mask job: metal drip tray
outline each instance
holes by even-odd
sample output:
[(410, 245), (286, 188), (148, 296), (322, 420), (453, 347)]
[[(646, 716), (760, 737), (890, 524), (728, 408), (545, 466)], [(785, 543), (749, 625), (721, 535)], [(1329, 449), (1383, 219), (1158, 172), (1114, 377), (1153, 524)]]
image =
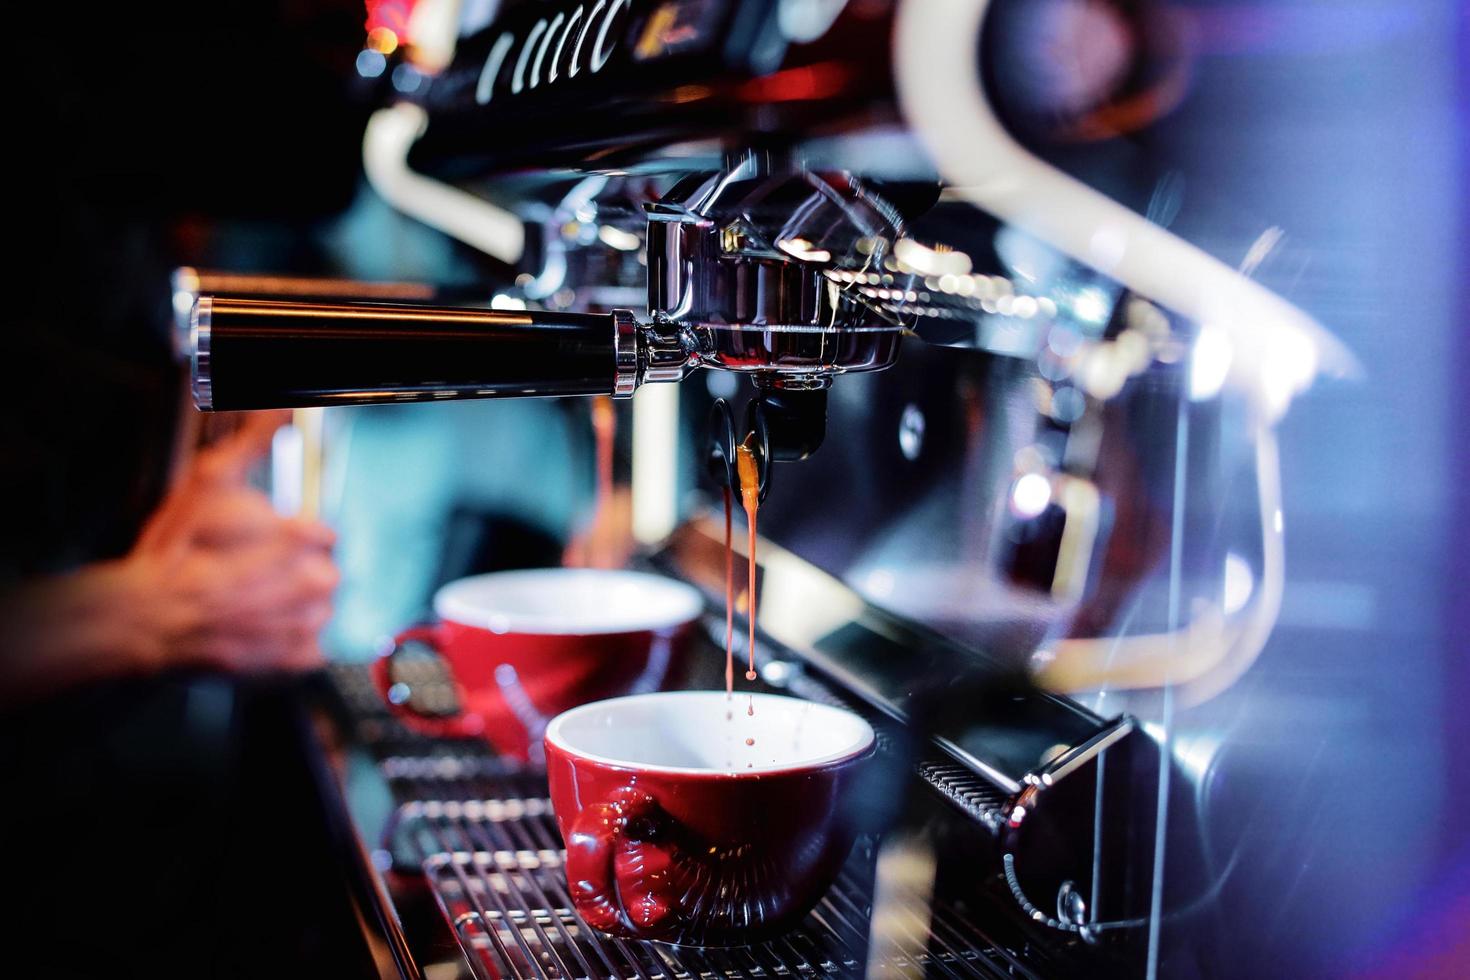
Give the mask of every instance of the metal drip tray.
[[(379, 768), (398, 800), (406, 801), (399, 818), (406, 818), (435, 801), (465, 801), (472, 805), (477, 801), (517, 801), (543, 797), (547, 791), (545, 772), (519, 763), (488, 755), (447, 755), (434, 757), (391, 756), (380, 761)], [(495, 802), (484, 806), (501, 806)]]
[(591, 930), (573, 910), (563, 872), (564, 852), (548, 799), (422, 801), (408, 804), (401, 811), (401, 831), (422, 856), (422, 867), (435, 899), (458, 940), (474, 976), (484, 978), (526, 977), (685, 980), (690, 978), (886, 976), (1012, 977), (1033, 975), (1013, 955), (988, 939), (962, 913), (941, 904), (919, 912), (900, 899), (883, 923), (884, 931), (901, 939), (872, 956), (868, 935), (872, 919), (872, 845), (860, 842), (845, 872), (799, 929), (781, 939), (744, 948), (696, 948), (610, 938)]

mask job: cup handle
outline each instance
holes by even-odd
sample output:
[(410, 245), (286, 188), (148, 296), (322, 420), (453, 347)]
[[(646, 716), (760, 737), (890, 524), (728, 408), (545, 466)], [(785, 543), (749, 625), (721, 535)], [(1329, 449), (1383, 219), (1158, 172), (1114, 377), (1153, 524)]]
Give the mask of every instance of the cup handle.
[(674, 913), (675, 904), (668, 890), (677, 887), (674, 872), (679, 866), (670, 848), (675, 822), (651, 795), (627, 785), (618, 789), (604, 802), (585, 807), (572, 822), (567, 837), (567, 877), (575, 907), (589, 925), (604, 932), (615, 931), (625, 921), (638, 930), (658, 928)]
[(389, 648), (371, 664), (371, 673), (374, 685), (388, 710), (411, 729), (427, 736), (438, 738), (468, 738), (480, 736), (483, 731), (483, 720), (479, 715), (464, 712), (463, 692), (460, 692), (460, 707), (457, 714), (447, 717), (425, 715), (414, 709), (406, 697), (399, 696), (391, 675), (391, 662), (407, 643), (418, 642), (427, 645), (437, 654), (441, 654), (445, 637), (442, 624), (426, 624), (409, 627), (395, 635)]

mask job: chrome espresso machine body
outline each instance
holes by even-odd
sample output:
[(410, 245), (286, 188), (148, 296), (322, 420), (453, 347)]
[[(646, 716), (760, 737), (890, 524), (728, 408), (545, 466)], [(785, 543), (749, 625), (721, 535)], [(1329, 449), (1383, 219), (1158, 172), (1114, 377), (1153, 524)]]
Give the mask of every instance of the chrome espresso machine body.
[[(429, 878), (474, 974), (667, 975), (1240, 976), (1290, 961), (1291, 935), (1315, 916), (1278, 863), (1295, 848), (1310, 851), (1321, 773), (1266, 764), (1278, 745), (1255, 712), (1283, 696), (1259, 660), (1281, 617), (1285, 554), (1279, 429), (1294, 400), (1320, 379), (1353, 375), (1354, 358), (1313, 318), (1265, 287), (1292, 258), (1269, 225), (1206, 249), (1167, 229), (1194, 227), (1177, 175), (1154, 165), (1147, 143), (1194, 51), (1175, 17), (1155, 3), (1074, 5), (1099, 68), (1058, 79), (1036, 68), (1068, 44), (1045, 33), (1069, 7), (980, 0), (825, 0), (821, 2), (528, 0), (463, 6), (452, 31), (408, 33), (396, 49), (370, 43), (358, 65), (387, 104), (367, 126), (364, 161), (370, 183), (396, 208), (486, 253), (506, 274), (473, 306), (220, 288), (191, 305), (195, 395), (201, 409), (291, 408), (528, 395), (632, 396), (634, 425), (680, 434), (677, 444), (634, 448), (634, 508), (649, 499), (648, 563), (705, 589), (715, 638), (723, 638), (722, 532), (706, 506), (686, 504), (677, 461), (693, 459), (705, 504), (733, 485), (733, 442), (755, 432), (762, 489), (758, 663), (764, 685), (853, 706), (878, 724), (889, 763), (870, 861), (871, 892), (835, 895), (817, 914), (837, 944), (708, 954), (614, 949), (580, 934), (527, 868), (503, 864), (550, 843), (477, 838), (476, 820), (501, 828), (523, 776), (456, 762), (439, 749), (385, 749), (392, 785), (412, 788), (388, 835), (390, 868), (405, 837), (427, 841)], [(504, 877), (468, 878), (455, 862), (467, 855)], [(1305, 964), (1339, 933), (1316, 923)], [(394, 946), (398, 966), (414, 970), (415, 951)]]

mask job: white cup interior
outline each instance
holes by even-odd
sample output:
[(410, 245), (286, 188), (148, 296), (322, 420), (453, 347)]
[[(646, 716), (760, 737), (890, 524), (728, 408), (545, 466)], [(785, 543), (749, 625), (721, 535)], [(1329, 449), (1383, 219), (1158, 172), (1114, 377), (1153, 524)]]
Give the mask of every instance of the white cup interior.
[(727, 696), (724, 691), (679, 691), (630, 696), (591, 703), (566, 711), (552, 720), (546, 732), (547, 741), (576, 756), (617, 766), (650, 771), (693, 773), (759, 774), (773, 770), (816, 767), (864, 753), (874, 741), (873, 729), (864, 719), (846, 710), (788, 697), (765, 694)]
[(435, 595), (434, 610), (441, 619), (487, 629), (497, 633), (589, 635), (669, 629), (697, 619), (703, 608), (702, 596), (690, 585), (660, 576), (633, 571), (553, 568), (492, 573), (458, 580), (442, 587)]

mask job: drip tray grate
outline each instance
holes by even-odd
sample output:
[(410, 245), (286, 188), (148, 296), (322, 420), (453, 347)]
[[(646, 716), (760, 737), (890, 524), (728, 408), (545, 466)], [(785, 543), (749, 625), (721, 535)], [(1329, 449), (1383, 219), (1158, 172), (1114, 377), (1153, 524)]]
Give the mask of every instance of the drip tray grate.
[(871, 847), (860, 843), (848, 868), (799, 929), (781, 939), (741, 948), (697, 948), (611, 938), (589, 929), (573, 909), (564, 878), (562, 844), (548, 800), (533, 798), (478, 801), (419, 801), (403, 807), (401, 829), (421, 857), (426, 878), (476, 977), (491, 979), (530, 977), (574, 980), (710, 980), (724, 978), (889, 976), (1009, 977), (1030, 975), (1014, 956), (986, 940), (965, 917), (939, 904), (928, 910), (928, 922), (913, 921), (907, 941), (870, 960), (868, 934), (871, 917)]

